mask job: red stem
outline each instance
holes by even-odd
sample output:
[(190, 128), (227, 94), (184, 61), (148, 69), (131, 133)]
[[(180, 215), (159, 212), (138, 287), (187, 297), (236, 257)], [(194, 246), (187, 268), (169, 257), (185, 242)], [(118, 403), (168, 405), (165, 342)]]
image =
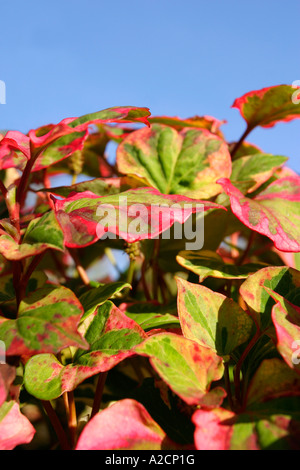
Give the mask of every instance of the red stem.
[(242, 135), (238, 142), (236, 142), (231, 152), (231, 158), (233, 159), (236, 153), (242, 144), (245, 139), (252, 130), (254, 128), (250, 127), (247, 127), (245, 131)]
[(52, 406), (50, 401), (43, 401), (42, 399), (42, 403), (57, 436), (62, 450), (71, 450), (71, 448), (64, 430)]
[(96, 415), (99, 411), (101, 405), (104, 387), (108, 372), (104, 372), (99, 374), (96, 390), (94, 399), (93, 406), (91, 414), (91, 418)]

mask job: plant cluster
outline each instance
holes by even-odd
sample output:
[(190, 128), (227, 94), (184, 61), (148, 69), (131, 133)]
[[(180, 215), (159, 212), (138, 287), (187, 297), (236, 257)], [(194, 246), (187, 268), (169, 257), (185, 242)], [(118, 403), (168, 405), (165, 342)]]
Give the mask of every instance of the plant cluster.
[[(300, 177), (286, 165), (287, 157), (266, 153), (246, 139), (256, 126), (268, 127), (300, 117), (300, 105), (292, 98), (300, 91), (286, 84), (247, 93), (233, 103), (247, 124), (245, 132), (237, 142), (227, 142), (220, 128), (225, 122), (209, 116), (195, 116), (187, 119), (151, 115), (148, 108), (116, 107), (31, 130), (26, 135), (18, 131), (2, 132), (0, 139), (0, 449), (25, 449), (102, 450), (125, 449), (218, 450), (300, 449)], [(178, 237), (178, 229), (189, 223), (196, 237), (201, 225), (204, 239), (198, 249), (187, 249), (190, 240), (185, 231)], [(112, 159), (108, 149), (116, 149)]]

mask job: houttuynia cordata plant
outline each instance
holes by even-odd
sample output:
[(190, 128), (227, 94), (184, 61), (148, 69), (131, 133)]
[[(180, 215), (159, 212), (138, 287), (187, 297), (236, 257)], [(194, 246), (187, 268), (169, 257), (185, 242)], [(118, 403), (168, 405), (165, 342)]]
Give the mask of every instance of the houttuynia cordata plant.
[(164, 116), (151, 116), (148, 107), (116, 107), (31, 130), (26, 135), (18, 131), (1, 132), (0, 138), (0, 449), (107, 450), (219, 450), (300, 449), (300, 176), (287, 166), (287, 156), (267, 154), (247, 139), (256, 126), (267, 127), (300, 117), (300, 101), (293, 99), (300, 90), (288, 85), (278, 85), (250, 92), (233, 102), (245, 122), (245, 132), (237, 142), (227, 142), (220, 128), (226, 123), (210, 116), (196, 116), (186, 119)]

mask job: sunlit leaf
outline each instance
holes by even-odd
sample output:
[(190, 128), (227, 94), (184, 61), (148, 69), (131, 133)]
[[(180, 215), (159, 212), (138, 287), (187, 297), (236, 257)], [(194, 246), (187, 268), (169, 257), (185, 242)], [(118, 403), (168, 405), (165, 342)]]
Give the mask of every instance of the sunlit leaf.
[(124, 174), (134, 174), (146, 179), (150, 184), (164, 194), (182, 194), (195, 198), (209, 198), (219, 193), (221, 189), (216, 182), (219, 177), (229, 178), (231, 171), (231, 160), (227, 145), (222, 139), (205, 129), (192, 129), (186, 128), (178, 132), (174, 128), (154, 123), (150, 128), (143, 128), (128, 135), (119, 146), (117, 150), (117, 165), (120, 172)]
[(264, 190), (252, 199), (246, 197), (231, 183), (229, 179), (222, 179), (218, 180), (230, 198), (231, 207), (232, 211), (241, 222), (254, 231), (266, 236), (274, 242), (275, 247), (282, 251), (293, 252), (300, 252), (300, 177), (286, 177), (273, 182)]

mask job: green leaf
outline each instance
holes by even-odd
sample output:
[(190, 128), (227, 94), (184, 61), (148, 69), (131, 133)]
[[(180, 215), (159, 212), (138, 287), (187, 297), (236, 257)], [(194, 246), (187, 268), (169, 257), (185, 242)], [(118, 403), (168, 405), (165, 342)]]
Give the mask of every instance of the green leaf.
[(192, 420), (195, 425), (195, 445), (197, 450), (299, 450), (300, 426), (300, 415), (299, 411), (300, 401), (299, 397), (289, 397), (270, 401), (253, 406), (239, 415), (222, 408), (216, 408), (213, 410), (207, 410), (199, 409), (193, 415)]
[(125, 359), (135, 354), (135, 346), (145, 339), (146, 335), (142, 328), (123, 314), (112, 302), (108, 301), (99, 307), (95, 314), (87, 317), (80, 327), (80, 331), (85, 334), (85, 339), (89, 346), (89, 350), (77, 349), (72, 363), (65, 365), (58, 361), (53, 354), (38, 354), (34, 356), (26, 363), (24, 381), (27, 391), (37, 398), (48, 400), (54, 399), (67, 391), (72, 391), (84, 380), (101, 372), (106, 372)]
[(199, 251), (180, 251), (176, 258), (177, 262), (183, 267), (199, 276), (199, 282), (203, 282), (207, 277), (211, 277), (223, 279), (243, 279), (247, 278), (249, 274), (254, 273), (264, 265), (262, 264), (254, 263), (250, 263), (238, 266), (233, 264), (225, 263), (220, 255), (213, 251), (207, 250), (201, 250)]
[(166, 305), (158, 305), (154, 303), (150, 302), (136, 302), (127, 304), (125, 303), (120, 305), (120, 309), (130, 318), (136, 322), (146, 331), (157, 328), (180, 328), (180, 324), (179, 320), (177, 316), (177, 309), (176, 304)]
[(221, 378), (223, 374), (223, 364), (221, 358), (213, 351), (203, 346), (196, 342), (172, 333), (162, 333), (151, 336), (135, 348), (136, 352), (149, 358), (153, 367), (163, 380), (167, 383), (174, 393), (180, 396), (184, 401), (190, 405), (195, 405), (202, 404), (206, 406), (215, 406), (221, 403), (226, 393), (218, 387), (217, 389), (209, 391), (210, 386), (212, 382)]
[(44, 352), (52, 352), (57, 353), (68, 346), (72, 346), (86, 348), (87, 344), (78, 332), (77, 328), (83, 312), (82, 306), (72, 291), (62, 286), (48, 286), (37, 290), (32, 293), (20, 303), (17, 320), (10, 320), (0, 316), (0, 339), (5, 343), (7, 355), (31, 355)]
[(124, 289), (132, 287), (129, 283), (119, 281), (101, 285), (97, 287), (87, 291), (79, 297), (79, 299), (84, 309), (84, 314), (82, 320), (88, 316), (95, 311), (95, 309), (104, 303), (109, 299), (113, 298)]
[(253, 404), (263, 402), (285, 396), (300, 396), (300, 378), (298, 374), (288, 366), (285, 362), (278, 358), (272, 358), (263, 360), (251, 380), (247, 392), (246, 406), (248, 407)]
[(251, 193), (254, 191), (270, 178), (288, 159), (287, 157), (276, 155), (258, 153), (256, 154), (244, 156), (234, 161), (232, 165), (232, 171), (230, 179), (236, 187), (238, 182), (249, 181), (251, 184), (248, 189), (247, 193)]
[(219, 193), (221, 188), (216, 182), (219, 177), (229, 177), (231, 172), (231, 158), (226, 143), (219, 137), (205, 129), (184, 129), (179, 132), (170, 127), (157, 124), (153, 124), (150, 129), (144, 128), (133, 132), (124, 139), (117, 149), (117, 165), (120, 172), (124, 174), (134, 174), (146, 179), (150, 185), (158, 189), (163, 194), (182, 194), (194, 198), (209, 198)]
[(42, 253), (49, 248), (60, 251), (64, 251), (64, 242), (63, 233), (54, 215), (54, 212), (51, 211), (42, 216), (31, 221), (26, 230), (21, 244), (17, 243), (12, 236), (0, 230), (0, 252), (6, 259), (14, 261), (19, 260)]
[(263, 330), (272, 324), (271, 316), (272, 308), (275, 302), (265, 288), (267, 288), (284, 297), (292, 303), (296, 303), (297, 296), (299, 296), (300, 282), (300, 272), (292, 268), (284, 266), (281, 267), (271, 266), (270, 267), (262, 268), (254, 274), (250, 275), (246, 281), (240, 286), (240, 293), (247, 304), (255, 316), (258, 323)]
[(217, 292), (215, 292), (201, 285), (194, 284), (177, 277), (178, 295), (178, 309), (179, 317), (183, 334), (186, 338), (196, 341), (200, 344), (215, 351), (220, 356), (225, 356), (230, 354), (235, 348), (244, 343), (249, 339), (253, 326), (253, 322), (250, 316), (243, 310), (231, 299)]
[(297, 88), (290, 85), (278, 85), (264, 88), (260, 90), (252, 91), (235, 100), (232, 106), (233, 108), (237, 108), (247, 123), (248, 127), (252, 129), (257, 126), (270, 127), (281, 121), (285, 121), (286, 122), (300, 117), (300, 106), (292, 99), (298, 95), (299, 95), (299, 87)]

